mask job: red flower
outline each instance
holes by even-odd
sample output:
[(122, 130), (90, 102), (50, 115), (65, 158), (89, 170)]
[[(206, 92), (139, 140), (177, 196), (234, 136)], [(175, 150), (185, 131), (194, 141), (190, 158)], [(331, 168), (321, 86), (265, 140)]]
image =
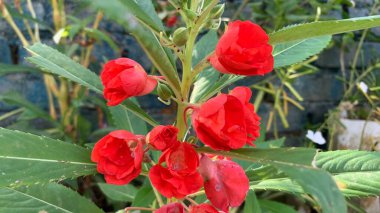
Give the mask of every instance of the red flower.
[(91, 160), (97, 163), (97, 169), (99, 173), (104, 174), (105, 179), (107, 183), (119, 185), (129, 184), (128, 183), (139, 175), (141, 171), (141, 167), (143, 158), (143, 144), (144, 136), (135, 135), (127, 131), (123, 130), (118, 130), (110, 133), (98, 141), (95, 145), (91, 156)]
[(170, 28), (171, 27), (175, 26), (176, 22), (177, 24), (178, 17), (175, 15), (171, 15), (173, 16), (168, 17), (166, 21), (166, 26)]
[(249, 181), (243, 169), (236, 163), (232, 161), (226, 160), (221, 160), (213, 161), (206, 156), (202, 156), (201, 161), (201, 165), (199, 169), (201, 174), (205, 181), (204, 186), (205, 192), (207, 197), (214, 206), (224, 211), (228, 211), (228, 207), (236, 207), (241, 205), (245, 199), (247, 193), (249, 189)]
[(211, 205), (207, 204), (202, 204), (195, 206), (191, 206), (190, 209), (189, 213), (218, 213), (220, 212)]
[(151, 181), (153, 186), (163, 195), (168, 198), (174, 197), (178, 199), (181, 199), (190, 194), (197, 192), (201, 188), (203, 184), (203, 180), (198, 171), (190, 175), (183, 176), (173, 175), (170, 170), (158, 164), (150, 168), (149, 174), (149, 178)]
[(178, 203), (173, 203), (165, 205), (158, 209), (159, 210), (154, 211), (154, 213), (185, 213), (185, 210), (182, 204)]
[(239, 87), (231, 91), (231, 95), (221, 94), (205, 102), (200, 108), (194, 109), (192, 117), (192, 122), (196, 133), (200, 140), (207, 145), (216, 150), (225, 150), (238, 149), (242, 147), (247, 143), (252, 145), (252, 141), (259, 136), (259, 121), (260, 119), (254, 111), (253, 105), (248, 102), (251, 94), (246, 87)]
[(230, 74), (234, 74), (250, 76), (255, 75), (263, 75), (273, 70), (274, 63), (274, 59), (272, 55), (272, 46), (268, 43), (269, 37), (261, 27), (249, 21), (236, 21), (229, 23), (226, 31), (219, 41), (216, 47), (215, 54), (210, 57), (210, 61), (214, 68), (223, 73)]
[(177, 139), (178, 129), (175, 127), (171, 125), (166, 126), (160, 125), (152, 129), (152, 131), (148, 134), (147, 139), (148, 143), (155, 149), (158, 150), (163, 151), (169, 148), (174, 145), (177, 141)]
[[(174, 146), (166, 150), (161, 156), (157, 165), (153, 166), (150, 170), (149, 177), (153, 185), (160, 193), (169, 198), (174, 197), (178, 199), (182, 198), (189, 194), (193, 193), (197, 191), (201, 188), (203, 184), (203, 180), (201, 176), (197, 170), (199, 163), (199, 156), (191, 145), (187, 143), (183, 143), (177, 142)], [(167, 169), (160, 165), (165, 161)]]
[(230, 91), (230, 95), (234, 96), (239, 99), (244, 106), (246, 130), (248, 134), (247, 142), (249, 145), (253, 145), (253, 141), (257, 139), (260, 135), (260, 122), (261, 118), (255, 113), (254, 105), (249, 102), (252, 95), (252, 92), (250, 88), (246, 87), (237, 87)]
[(198, 154), (195, 150), (190, 144), (177, 142), (177, 144), (173, 147), (165, 151), (161, 156), (158, 163), (161, 164), (165, 161), (167, 167), (173, 175), (179, 176), (183, 176), (192, 174), (196, 172), (199, 165), (199, 158)]
[(141, 65), (131, 59), (125, 58), (117, 58), (119, 59), (112, 60), (106, 63), (101, 73), (101, 77), (102, 83), (105, 87), (104, 92), (104, 96), (107, 101), (108, 106), (114, 106), (119, 104), (126, 99), (130, 97), (137, 96), (142, 96), (147, 94), (153, 91), (157, 84), (157, 80), (153, 77), (147, 74)]

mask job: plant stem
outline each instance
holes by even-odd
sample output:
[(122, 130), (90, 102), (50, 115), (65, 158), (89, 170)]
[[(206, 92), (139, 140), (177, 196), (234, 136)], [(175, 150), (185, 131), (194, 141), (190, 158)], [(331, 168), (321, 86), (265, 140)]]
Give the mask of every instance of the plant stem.
[(208, 58), (215, 53), (214, 52), (214, 51), (209, 54), (194, 67), (192, 74), (192, 79), (195, 79), (197, 75), (210, 65)]
[[(188, 39), (186, 43), (184, 54), (184, 59), (182, 65), (183, 65), (183, 69), (181, 87), (182, 102), (188, 102), (189, 98), (189, 94), (191, 87), (193, 79), (192, 68), (192, 61), (194, 45), (198, 34), (202, 27), (212, 8), (218, 4), (219, 0), (213, 0), (195, 21), (194, 23), (188, 23), (186, 27), (190, 30)], [(182, 140), (185, 134), (186, 130), (186, 126), (187, 126), (185, 122), (187, 122), (185, 112), (186, 107), (182, 104), (178, 104), (177, 116), (177, 120), (176, 125), (179, 130), (178, 137), (179, 140)]]

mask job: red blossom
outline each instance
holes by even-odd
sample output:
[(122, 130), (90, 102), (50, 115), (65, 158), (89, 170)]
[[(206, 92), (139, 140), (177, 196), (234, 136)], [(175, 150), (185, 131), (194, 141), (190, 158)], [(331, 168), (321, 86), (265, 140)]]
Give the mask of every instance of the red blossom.
[(178, 203), (170, 203), (172, 204), (168, 204), (163, 206), (155, 211), (153, 212), (156, 213), (185, 213), (185, 210), (182, 204)]
[(189, 213), (218, 213), (220, 212), (211, 205), (209, 204), (199, 204), (201, 205), (191, 206), (190, 209)]
[(163, 195), (168, 198), (176, 197), (177, 199), (181, 199), (190, 194), (197, 192), (201, 188), (203, 184), (203, 180), (198, 171), (190, 175), (183, 176), (173, 175), (170, 170), (160, 165), (155, 165), (150, 169), (149, 173), (149, 177), (154, 187)]
[(166, 26), (170, 28), (175, 26), (177, 22), (178, 18), (176, 15), (171, 15), (173, 16), (168, 17), (166, 21)]
[(133, 60), (128, 58), (117, 58), (119, 59), (112, 60), (106, 63), (101, 73), (101, 79), (104, 86), (104, 96), (107, 101), (107, 106), (114, 106), (119, 104), (126, 99), (130, 97), (138, 96), (142, 96), (148, 94), (153, 91), (157, 84), (157, 80), (152, 76), (148, 75), (140, 64)]
[(175, 127), (171, 125), (166, 126), (160, 125), (152, 129), (152, 131), (148, 134), (147, 139), (148, 142), (154, 149), (158, 150), (163, 151), (169, 148), (177, 143), (178, 128)]
[(91, 160), (97, 163), (97, 169), (99, 173), (104, 174), (105, 179), (107, 183), (119, 185), (129, 184), (128, 183), (139, 175), (141, 171), (141, 167), (143, 158), (143, 144), (144, 136), (136, 135), (124, 130), (118, 130), (110, 133), (98, 141), (95, 145), (91, 155)]
[(250, 76), (255, 75), (263, 75), (273, 70), (274, 60), (272, 53), (272, 47), (268, 42), (269, 38), (265, 31), (260, 26), (248, 21), (236, 21), (229, 23), (227, 30), (220, 39), (216, 47), (215, 54), (210, 57), (210, 61), (214, 68), (223, 73), (230, 74), (234, 74)]
[(204, 103), (200, 108), (195, 108), (192, 117), (192, 121), (196, 134), (201, 141), (215, 150), (224, 150), (228, 151), (232, 149), (237, 149), (241, 148), (246, 144), (252, 145), (252, 141), (256, 139), (259, 135), (259, 123), (260, 118), (254, 111), (254, 106), (248, 102), (251, 96), (251, 92), (248, 92), (249, 88), (245, 87), (239, 87), (231, 91), (231, 95), (224, 94), (220, 94)]
[(179, 176), (183, 176), (195, 173), (196, 172), (199, 165), (199, 158), (198, 154), (195, 150), (190, 144), (186, 143), (182, 143), (178, 142), (176, 145), (169, 149), (164, 152), (159, 159), (159, 163), (162, 164), (160, 163), (166, 162), (166, 167), (170, 170), (172, 174)]
[(201, 174), (205, 181), (204, 186), (205, 192), (207, 197), (214, 206), (224, 211), (228, 211), (228, 207), (236, 207), (241, 205), (245, 199), (247, 193), (249, 189), (249, 181), (243, 169), (236, 163), (232, 161), (226, 160), (219, 160), (213, 161), (209, 158), (207, 156), (203, 155), (201, 159), (201, 163), (199, 169)]

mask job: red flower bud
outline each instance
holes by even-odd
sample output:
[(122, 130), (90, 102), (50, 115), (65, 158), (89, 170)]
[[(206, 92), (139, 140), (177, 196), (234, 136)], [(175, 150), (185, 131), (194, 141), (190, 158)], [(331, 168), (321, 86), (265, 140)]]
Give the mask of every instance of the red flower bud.
[(198, 171), (190, 175), (183, 176), (173, 175), (170, 170), (160, 165), (155, 165), (150, 169), (149, 173), (149, 177), (151, 181), (153, 186), (163, 195), (168, 198), (174, 197), (178, 199), (181, 199), (190, 194), (197, 192), (201, 188), (203, 184), (203, 180)]
[(154, 211), (154, 213), (185, 213), (185, 210), (182, 204), (178, 203), (173, 203), (165, 205), (158, 209), (159, 210)]
[(192, 117), (192, 121), (196, 134), (201, 141), (215, 150), (228, 150), (241, 148), (247, 143), (252, 145), (252, 141), (256, 139), (259, 135), (259, 123), (260, 118), (254, 111), (254, 107), (249, 101), (251, 94), (250, 89), (246, 87), (238, 87), (232, 90), (230, 95), (225, 94), (221, 94), (207, 101), (199, 108), (194, 109)]
[(220, 39), (216, 47), (215, 54), (210, 57), (210, 61), (214, 68), (223, 73), (230, 74), (234, 74), (250, 76), (255, 75), (263, 75), (273, 70), (274, 64), (274, 59), (272, 55), (272, 47), (268, 42), (269, 38), (265, 31), (260, 26), (248, 21), (235, 21), (230, 23), (229, 24), (227, 30)]
[(92, 161), (97, 163), (97, 169), (99, 173), (104, 174), (105, 179), (107, 183), (119, 185), (129, 184), (128, 183), (139, 175), (141, 171), (141, 167), (143, 158), (143, 144), (144, 136), (136, 135), (124, 130), (118, 130), (110, 133), (101, 139), (96, 143), (92, 152), (91, 159)]
[(218, 213), (220, 212), (211, 205), (209, 204), (199, 204), (201, 205), (191, 206), (190, 209), (189, 213)]
[(201, 165), (199, 169), (201, 174), (205, 181), (204, 186), (205, 192), (207, 197), (214, 206), (224, 211), (228, 211), (228, 207), (237, 207), (241, 205), (245, 199), (247, 193), (249, 189), (249, 180), (245, 174), (244, 170), (236, 163), (232, 161), (226, 160), (221, 160), (213, 161), (206, 156), (202, 156), (201, 161)]
[(199, 158), (198, 154), (195, 150), (190, 144), (177, 142), (177, 144), (163, 153), (159, 159), (159, 164), (166, 162), (167, 167), (173, 175), (182, 176), (188, 175), (197, 172), (197, 168), (199, 165)]
[(147, 139), (148, 143), (155, 149), (158, 150), (163, 151), (169, 148), (175, 144), (177, 143), (177, 139), (178, 129), (175, 127), (171, 125), (166, 126), (160, 125), (152, 129), (152, 131), (148, 134)]
[(141, 65), (131, 59), (125, 58), (117, 58), (119, 59), (112, 60), (106, 63), (101, 73), (101, 79), (104, 86), (104, 96), (107, 101), (108, 106), (114, 106), (119, 104), (126, 99), (130, 97), (138, 96), (142, 96), (148, 94), (153, 91), (157, 84), (157, 80), (153, 77), (147, 74)]
[(171, 15), (173, 16), (168, 17), (166, 21), (166, 26), (170, 28), (175, 26), (176, 22), (177, 24), (178, 17), (175, 15)]

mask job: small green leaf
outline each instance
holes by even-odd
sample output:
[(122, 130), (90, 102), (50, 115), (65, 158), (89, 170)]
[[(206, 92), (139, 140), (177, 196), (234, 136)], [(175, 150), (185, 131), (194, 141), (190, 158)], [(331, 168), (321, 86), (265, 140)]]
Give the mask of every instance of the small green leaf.
[(335, 175), (334, 178), (338, 184), (339, 187), (344, 194), (349, 197), (354, 197), (354, 196), (358, 197), (371, 196), (380, 196), (380, 171), (375, 172), (351, 172)]
[(95, 204), (66, 187), (58, 184), (50, 183), (45, 185), (34, 185), (15, 188), (0, 188), (0, 212), (25, 213), (41, 213), (45, 212), (64, 213), (84, 212), (99, 213), (103, 212)]
[(234, 83), (239, 80), (243, 79), (244, 77), (245, 76), (232, 75), (224, 74), (226, 75), (222, 75), (222, 76), (215, 84), (206, 91), (201, 93), (203, 94), (201, 95), (199, 95), (198, 102), (202, 102), (212, 97), (219, 92), (224, 88)]
[(296, 213), (299, 211), (297, 211), (292, 207), (275, 201), (267, 200), (259, 200), (258, 203), (260, 204), (263, 213)]
[(142, 119), (149, 124), (153, 126), (155, 126), (159, 125), (157, 121), (156, 121), (152, 118), (143, 110), (136, 104), (131, 100), (126, 99), (121, 105), (119, 106), (124, 107), (125, 110), (128, 110), (133, 113), (137, 116)]
[(318, 153), (316, 159), (316, 166), (332, 173), (354, 172), (375, 171), (380, 171), (380, 153), (378, 152), (361, 151), (351, 150), (340, 150), (334, 151), (322, 152)]
[(109, 198), (116, 201), (125, 202), (132, 202), (134, 199), (137, 193), (137, 189), (132, 185), (131, 184), (123, 185), (114, 185), (103, 183), (98, 183), (98, 185), (104, 194)]
[(9, 104), (24, 108), (28, 110), (33, 113), (35, 117), (37, 117), (45, 119), (49, 121), (53, 121), (49, 115), (48, 113), (41, 109), (37, 106), (32, 103), (31, 103), (19, 94), (20, 93), (11, 92), (11, 93), (0, 95), (0, 101), (5, 102)]
[(66, 78), (89, 88), (99, 93), (102, 93), (103, 87), (101, 83), (100, 79), (97, 75), (71, 59), (65, 55), (50, 47), (40, 43), (37, 43), (33, 45), (25, 48), (33, 55), (27, 58), (28, 61), (36, 65), (46, 72), (52, 73)]
[[(144, 135), (148, 133), (146, 123), (140, 118), (133, 114), (129, 111), (122, 105), (117, 105), (119, 106), (109, 107), (109, 109), (112, 115), (113, 120), (117, 129), (124, 129), (132, 132), (132, 133)], [(132, 102), (135, 102), (136, 105), (137, 103), (136, 99), (132, 99)]]
[(247, 195), (246, 198), (245, 202), (244, 207), (243, 213), (262, 213), (261, 208), (256, 196), (255, 192), (252, 190), (250, 190)]
[(328, 45), (331, 40), (331, 36), (323, 36), (321, 37), (317, 37), (313, 38), (294, 41), (291, 42), (281, 43), (275, 46), (273, 52), (274, 59), (275, 61), (274, 68), (278, 68), (298, 63), (303, 61), (307, 59), (311, 56), (315, 55), (319, 53)]
[(347, 212), (347, 208), (345, 200), (337, 185), (330, 174), (325, 171), (308, 167), (301, 167), (291, 166), (277, 163), (273, 165), (282, 171), (301, 186), (305, 193), (310, 194), (314, 198), (316, 202), (324, 213), (336, 213)]
[(278, 139), (267, 141), (261, 142), (257, 142), (253, 143), (255, 144), (256, 148), (262, 149), (277, 148), (283, 147), (286, 139), (287, 138), (283, 137)]
[(22, 184), (28, 185), (40, 182), (48, 182), (67, 179), (68, 178), (74, 178), (79, 176), (96, 174), (96, 165), (90, 159), (90, 150), (68, 143), (52, 139), (46, 137), (42, 137), (26, 133), (0, 128), (0, 186), (16, 186)]
[(330, 35), (338, 34), (353, 31), (365, 29), (380, 26), (380, 14), (375, 16), (371, 16), (356, 18), (340, 20), (325, 21), (321, 21), (309, 23), (290, 26), (284, 28), (274, 33), (270, 34), (270, 39), (269, 43), (273, 45), (277, 45), (283, 43), (294, 41), (307, 39), (315, 37)]
[(262, 190), (274, 191), (278, 191), (290, 193), (298, 195), (304, 193), (304, 191), (300, 185), (293, 181), (288, 178), (277, 178), (275, 179), (270, 179), (259, 181), (256, 184), (255, 180), (254, 183), (249, 187), (252, 189), (257, 191)]
[(246, 148), (242, 148), (238, 150), (233, 150), (228, 152), (226, 151), (216, 151), (208, 147), (197, 148), (197, 152), (208, 153), (230, 157), (243, 160), (255, 162), (255, 163), (268, 164), (274, 163), (278, 164), (293, 165), (302, 165), (311, 166), (313, 160), (316, 153), (316, 149), (306, 148), (284, 148), (264, 149)]
[(111, 38), (105, 33), (99, 30), (91, 28), (84, 28), (84, 30), (89, 36), (94, 38), (98, 40), (106, 42), (115, 52), (119, 51), (119, 48)]
[(134, 200), (132, 204), (132, 206), (146, 207), (150, 207), (155, 199), (155, 195), (154, 194), (153, 189), (150, 182), (148, 178), (144, 181), (143, 187), (139, 188)]
[(10, 74), (25, 72), (32, 73), (36, 73), (40, 72), (40, 70), (33, 67), (31, 67), (20, 65), (10, 64), (0, 63), (0, 76)]

